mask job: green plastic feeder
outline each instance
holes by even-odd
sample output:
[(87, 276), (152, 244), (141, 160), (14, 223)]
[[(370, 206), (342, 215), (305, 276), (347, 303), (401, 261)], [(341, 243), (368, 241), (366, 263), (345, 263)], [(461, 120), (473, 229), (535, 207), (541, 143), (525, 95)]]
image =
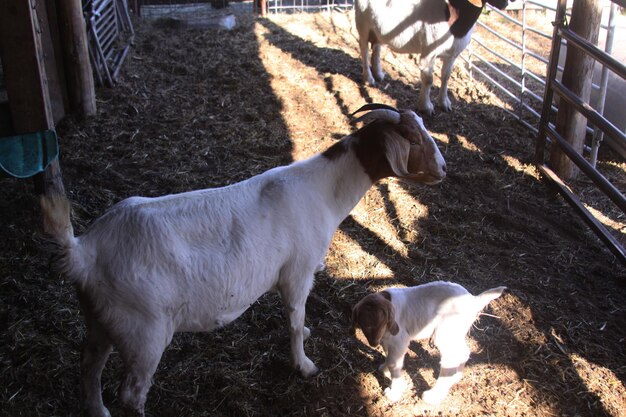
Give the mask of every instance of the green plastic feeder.
[(59, 149), (56, 133), (52, 130), (48, 130), (37, 132), (0, 138), (0, 175), (9, 176), (17, 178), (28, 178), (44, 171), (51, 162), (58, 157)]

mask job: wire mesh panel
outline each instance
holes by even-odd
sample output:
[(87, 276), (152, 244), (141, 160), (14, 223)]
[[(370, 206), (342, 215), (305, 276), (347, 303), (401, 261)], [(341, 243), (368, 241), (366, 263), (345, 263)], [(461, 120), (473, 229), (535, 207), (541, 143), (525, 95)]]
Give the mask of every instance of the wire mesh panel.
[[(505, 110), (509, 111), (525, 126), (537, 134), (546, 80), (546, 74), (556, 8), (555, 2), (543, 0), (524, 0), (516, 4), (511, 2), (505, 13), (488, 5), (487, 12), (479, 21), (470, 46), (462, 56), (466, 63), (471, 76), (485, 82), (493, 87), (496, 93), (506, 105)], [(616, 10), (614, 3), (604, 12), (600, 36), (604, 40), (599, 46), (609, 54), (613, 49), (613, 37), (616, 32), (614, 17)], [(602, 113), (609, 88), (606, 81), (606, 69), (597, 71), (604, 74), (593, 86), (593, 99), (590, 104)], [(608, 137), (610, 147), (626, 157), (626, 144), (617, 143)], [(595, 133), (598, 138), (587, 150), (597, 155), (597, 151), (602, 138), (601, 133)], [(556, 70), (559, 78), (564, 68), (559, 63)], [(552, 105), (552, 112), (556, 114), (557, 106)], [(588, 133), (593, 133), (593, 127), (589, 126)], [(603, 66), (598, 62), (598, 69)], [(567, 11), (566, 16), (572, 15)]]
[(272, 13), (308, 12), (313, 12), (322, 10), (343, 9), (351, 9), (353, 6), (354, 0), (267, 0), (267, 12)]

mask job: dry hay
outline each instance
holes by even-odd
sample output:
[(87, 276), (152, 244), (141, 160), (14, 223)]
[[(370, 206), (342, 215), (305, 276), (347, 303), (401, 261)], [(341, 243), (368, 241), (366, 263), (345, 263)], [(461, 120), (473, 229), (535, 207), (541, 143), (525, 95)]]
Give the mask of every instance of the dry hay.
[[(147, 413), (153, 416), (372, 416), (389, 415), (626, 416), (626, 379), (624, 270), (564, 203), (540, 182), (532, 166), (533, 137), (502, 111), (489, 91), (457, 70), (450, 81), (454, 112), (425, 118), (447, 161), (449, 176), (440, 186), (411, 188), (395, 180), (377, 183), (339, 228), (307, 305), (307, 324), (314, 330), (304, 349), (322, 370), (318, 376), (304, 380), (288, 366), (288, 333), (278, 296), (266, 295), (232, 325), (208, 334), (178, 334), (164, 354), (148, 398)], [(138, 24), (137, 42), (117, 88), (98, 90), (98, 116), (85, 121), (65, 120), (59, 127), (65, 184), (73, 203), (78, 234), (111, 204), (131, 195), (157, 195), (233, 183), (278, 165), (314, 154), (351, 130), (347, 114), (368, 100), (416, 108), (418, 75), (411, 58), (385, 53), (385, 66), (390, 76), (379, 88), (363, 87), (350, 13), (280, 16), (262, 20), (238, 15), (238, 27), (232, 32), (189, 30), (166, 24)], [(80, 416), (79, 353), (85, 330), (72, 287), (51, 273), (39, 233), (39, 213), (30, 182), (1, 179), (0, 211), (3, 235), (0, 268), (2, 335), (0, 354), (1, 416)], [(375, 370), (382, 355), (349, 332), (351, 306), (367, 293), (391, 285), (413, 285), (438, 279), (457, 281), (473, 292), (504, 284), (511, 290), (493, 303), (471, 332), (472, 355), (465, 377), (441, 406), (426, 408), (418, 397), (436, 378), (437, 354), (428, 344), (412, 344), (404, 375), (412, 388), (400, 402), (391, 405), (381, 394), (386, 382)], [(121, 412), (115, 395), (121, 370), (119, 357), (113, 354), (103, 376), (104, 399), (115, 416)]]

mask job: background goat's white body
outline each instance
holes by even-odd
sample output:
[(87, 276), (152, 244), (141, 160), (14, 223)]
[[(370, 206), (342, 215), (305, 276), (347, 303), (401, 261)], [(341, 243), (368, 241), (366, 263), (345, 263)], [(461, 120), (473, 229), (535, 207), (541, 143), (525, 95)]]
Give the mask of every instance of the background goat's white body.
[(292, 363), (305, 377), (317, 373), (317, 368), (304, 352), (303, 342), (310, 332), (304, 325), (306, 300), (335, 230), (375, 181), (392, 175), (417, 183), (435, 184), (445, 178), (445, 163), (434, 141), (414, 112), (385, 109), (366, 113), (373, 122), (329, 148), (326, 152), (288, 166), (273, 169), (231, 186), (153, 198), (133, 197), (120, 202), (95, 221), (84, 235), (75, 238), (71, 227), (69, 202), (64, 196), (44, 195), (41, 200), (45, 230), (59, 243), (61, 272), (76, 284), (88, 331), (81, 363), (84, 403), (89, 416), (110, 416), (101, 398), (100, 376), (113, 346), (117, 347), (127, 369), (120, 390), (121, 403), (142, 416), (151, 380), (163, 353), (176, 331), (209, 331), (233, 321), (264, 293), (274, 290), (279, 292), (288, 314)]
[[(455, 29), (456, 37), (451, 31), (450, 9), (447, 2), (440, 0), (355, 0), (355, 20), (358, 34), (363, 73), (363, 81), (373, 85), (384, 78), (380, 60), (381, 45), (387, 45), (394, 51), (400, 53), (414, 53), (420, 55), (419, 65), (421, 77), (421, 85), (418, 103), (418, 108), (422, 113), (432, 114), (434, 109), (430, 97), (430, 92), (433, 82), (433, 68), (437, 57), (442, 58), (441, 81), (438, 103), (443, 110), (451, 111), (451, 103), (448, 97), (448, 83), (456, 58), (463, 52), (470, 42), (474, 24), (481, 8), (472, 9), (466, 5), (454, 11), (459, 13), (456, 25), (463, 27), (458, 34)], [(497, 7), (506, 7), (507, 0), (488, 0), (498, 3)], [(372, 43), (371, 68), (369, 47)]]

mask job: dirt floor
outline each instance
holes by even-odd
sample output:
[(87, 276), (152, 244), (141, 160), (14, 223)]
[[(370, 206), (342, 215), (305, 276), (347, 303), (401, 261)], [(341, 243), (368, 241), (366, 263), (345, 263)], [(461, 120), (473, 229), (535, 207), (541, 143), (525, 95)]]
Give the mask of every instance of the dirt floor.
[[(286, 320), (277, 295), (265, 295), (233, 324), (209, 334), (177, 334), (160, 363), (146, 404), (149, 416), (578, 416), (626, 416), (626, 270), (576, 216), (571, 208), (540, 181), (533, 166), (534, 137), (504, 112), (488, 89), (456, 69), (449, 88), (455, 109), (423, 119), (447, 160), (448, 176), (439, 186), (410, 187), (390, 179), (375, 185), (338, 229), (307, 305), (307, 324), (313, 332), (304, 349), (322, 370), (316, 377), (304, 379), (290, 367)], [(190, 30), (170, 21), (138, 24), (135, 45), (116, 87), (98, 89), (98, 115), (82, 122), (68, 118), (58, 126), (65, 186), (73, 204), (75, 228), (79, 234), (111, 205), (131, 195), (154, 196), (234, 183), (273, 167), (311, 156), (352, 131), (348, 115), (369, 100), (416, 109), (419, 84), (413, 57), (384, 54), (388, 79), (376, 88), (363, 86), (351, 13), (273, 16), (267, 19), (239, 16), (234, 31)], [(85, 330), (73, 287), (51, 272), (41, 233), (38, 204), (30, 180), (0, 179), (1, 248), (0, 253), (0, 399), (0, 416), (80, 416), (79, 357)], [(382, 351), (368, 347), (361, 333), (350, 335), (351, 307), (366, 294), (390, 286), (411, 286), (435, 280), (457, 281), (474, 293), (504, 284), (509, 290), (491, 304), (468, 335), (473, 352), (463, 379), (439, 407), (426, 407), (419, 397), (437, 377), (438, 353), (427, 343), (412, 343), (403, 374), (410, 388), (400, 402), (390, 403), (382, 393), (389, 382), (377, 370)], [(114, 352), (103, 376), (104, 400), (114, 416), (121, 412), (116, 393), (121, 373), (120, 359)], [(608, 156), (600, 163), (624, 191), (625, 166)], [(624, 217), (604, 213), (619, 238), (624, 238)]]

